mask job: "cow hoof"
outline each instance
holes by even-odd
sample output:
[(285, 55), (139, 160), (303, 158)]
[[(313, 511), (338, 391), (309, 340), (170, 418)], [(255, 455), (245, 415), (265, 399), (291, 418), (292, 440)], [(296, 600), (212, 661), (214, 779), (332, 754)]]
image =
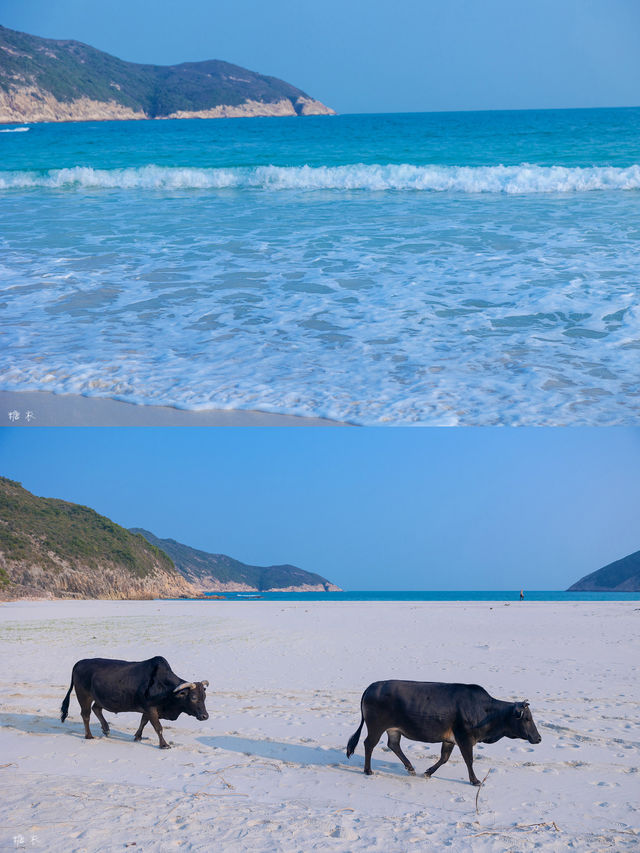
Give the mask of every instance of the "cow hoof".
[(476, 781), (471, 781), (471, 783), (473, 786), (480, 787), (482, 783), (478, 780), (474, 780)]
[(373, 771), (369, 770), (364, 770), (365, 775), (371, 776), (372, 774), (373, 776)]
[(430, 779), (432, 776), (432, 774), (427, 771), (423, 774), (426, 779)]
[(407, 768), (407, 771), (409, 775), (414, 776), (416, 775), (415, 769), (413, 768)]
[(94, 736), (91, 734), (87, 734), (89, 735), (85, 735), (85, 739), (94, 739)]
[(167, 743), (163, 743), (165, 744), (160, 744), (160, 746), (159, 748), (163, 749), (167, 749), (171, 748), (169, 744)]

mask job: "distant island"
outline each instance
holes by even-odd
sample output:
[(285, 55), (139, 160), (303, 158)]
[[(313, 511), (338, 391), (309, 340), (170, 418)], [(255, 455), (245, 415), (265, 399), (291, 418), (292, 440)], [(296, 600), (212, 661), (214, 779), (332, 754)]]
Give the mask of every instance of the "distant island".
[(233, 590), (338, 590), (336, 586), (320, 576), (289, 565), (265, 567), (248, 566), (225, 555), (207, 554), (171, 540), (161, 540), (141, 529), (128, 530), (87, 507), (57, 499), (37, 497), (19, 483), (0, 476), (0, 600), (27, 598), (88, 598), (109, 599), (194, 598), (208, 591)]
[(569, 587), (568, 591), (627, 592), (640, 592), (640, 550), (611, 563), (587, 575)]
[(214, 554), (195, 549), (171, 539), (160, 539), (150, 532), (140, 528), (132, 528), (130, 532), (142, 535), (146, 539), (169, 556), (182, 576), (200, 590), (204, 592), (225, 591), (338, 591), (341, 589), (321, 576), (288, 564), (264, 567), (248, 565), (223, 554)]
[(141, 64), (124, 61), (77, 41), (46, 39), (19, 32), (0, 26), (0, 123), (240, 117), (330, 115), (335, 114), (333, 110), (296, 87), (274, 77), (262, 75), (220, 60), (189, 62), (171, 66)]

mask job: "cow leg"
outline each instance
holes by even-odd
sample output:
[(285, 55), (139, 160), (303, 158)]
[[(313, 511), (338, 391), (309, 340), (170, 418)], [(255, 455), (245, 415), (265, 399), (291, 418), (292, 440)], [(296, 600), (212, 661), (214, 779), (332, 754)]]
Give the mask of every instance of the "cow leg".
[(84, 724), (85, 732), (85, 739), (93, 739), (91, 732), (89, 723), (91, 714), (92, 700), (91, 694), (76, 686), (76, 694), (81, 710), (81, 716)]
[(147, 713), (150, 721), (159, 738), (159, 748), (171, 748), (164, 738), (162, 726), (159, 717), (158, 712), (156, 708), (150, 708)]
[(137, 731), (134, 736), (134, 741), (140, 741), (142, 738), (142, 733), (144, 728), (149, 721), (149, 717), (147, 713), (143, 713), (141, 719), (139, 727)]
[(364, 773), (367, 775), (372, 775), (371, 764), (371, 757), (373, 750), (379, 741), (384, 729), (377, 729), (379, 730), (370, 729), (367, 722), (367, 736), (364, 741), (365, 757)]
[(455, 742), (445, 741), (442, 744), (440, 760), (434, 765), (427, 770), (424, 775), (428, 778), (441, 766), (448, 761), (455, 745)]
[(92, 709), (100, 722), (103, 734), (106, 736), (109, 736), (110, 729), (108, 724), (103, 715), (101, 706), (99, 706), (97, 702), (94, 702)]
[(391, 729), (387, 731), (388, 739), (388, 748), (395, 753), (401, 761), (406, 769), (409, 773), (415, 775), (415, 770), (411, 763), (401, 749), (400, 744), (401, 734), (399, 730), (395, 729)]
[(472, 785), (479, 786), (481, 783), (477, 778), (473, 770), (473, 741), (465, 735), (455, 737), (468, 770), (469, 776), (469, 780)]

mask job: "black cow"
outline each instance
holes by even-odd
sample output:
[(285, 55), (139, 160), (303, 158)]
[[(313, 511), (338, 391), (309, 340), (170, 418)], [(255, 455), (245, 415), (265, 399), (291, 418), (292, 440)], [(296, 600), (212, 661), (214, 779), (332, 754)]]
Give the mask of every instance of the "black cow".
[(361, 701), (361, 724), (349, 741), (346, 752), (347, 758), (353, 754), (358, 743), (363, 724), (367, 723), (367, 736), (365, 740), (365, 774), (371, 775), (371, 753), (385, 730), (388, 735), (388, 746), (400, 759), (409, 773), (414, 774), (415, 770), (400, 748), (401, 735), (415, 741), (430, 743), (442, 742), (441, 756), (438, 762), (426, 771), (425, 776), (429, 777), (448, 760), (455, 745), (459, 746), (468, 770), (470, 784), (481, 785), (473, 770), (473, 746), (478, 742), (493, 743), (504, 737), (524, 739), (535, 745), (541, 742), (541, 737), (535, 725), (527, 701), (511, 703), (492, 698), (482, 687), (475, 685), (390, 680), (372, 683), (364, 692)]
[(71, 690), (75, 687), (85, 729), (85, 738), (92, 739), (89, 723), (92, 708), (100, 722), (104, 735), (109, 736), (109, 726), (102, 713), (103, 709), (114, 713), (127, 712), (140, 712), (142, 716), (139, 727), (134, 737), (136, 741), (141, 740), (144, 727), (149, 720), (158, 735), (160, 748), (169, 748), (169, 744), (164, 740), (160, 719), (175, 720), (183, 712), (202, 720), (209, 719), (205, 706), (205, 689), (209, 681), (187, 682), (174, 674), (165, 658), (158, 656), (145, 661), (135, 662), (99, 658), (79, 660), (73, 667), (70, 687), (61, 706), (61, 722), (65, 721), (68, 713)]

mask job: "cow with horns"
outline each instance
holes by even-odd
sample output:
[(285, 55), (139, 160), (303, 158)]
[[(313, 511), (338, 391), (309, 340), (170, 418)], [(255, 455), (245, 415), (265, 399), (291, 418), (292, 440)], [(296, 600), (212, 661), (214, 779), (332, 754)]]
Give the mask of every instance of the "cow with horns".
[(70, 687), (61, 706), (61, 721), (64, 722), (68, 714), (70, 695), (74, 687), (80, 707), (85, 730), (85, 738), (92, 739), (89, 722), (92, 709), (98, 719), (105, 737), (109, 735), (109, 726), (103, 715), (103, 709), (114, 713), (137, 712), (142, 714), (139, 727), (134, 737), (136, 741), (141, 740), (144, 727), (150, 721), (158, 736), (160, 748), (170, 748), (164, 737), (160, 719), (175, 720), (183, 712), (202, 720), (209, 719), (205, 706), (205, 690), (209, 681), (188, 682), (174, 674), (165, 658), (158, 656), (148, 660), (136, 662), (97, 658), (80, 660), (73, 667)]
[(400, 747), (401, 736), (416, 741), (430, 743), (442, 742), (441, 758), (424, 773), (427, 779), (448, 760), (455, 746), (459, 747), (467, 768), (470, 783), (477, 786), (481, 784), (473, 770), (473, 746), (478, 743), (494, 743), (504, 737), (523, 739), (532, 744), (540, 744), (541, 738), (531, 714), (528, 701), (510, 702), (494, 699), (481, 686), (470, 684), (404, 681), (391, 680), (372, 683), (364, 692), (361, 699), (361, 724), (348, 743), (346, 754), (350, 758), (358, 743), (363, 725), (367, 724), (367, 736), (364, 742), (365, 752), (364, 773), (371, 776), (371, 755), (383, 732), (387, 732), (389, 749), (396, 754), (410, 774), (416, 773), (413, 766)]

